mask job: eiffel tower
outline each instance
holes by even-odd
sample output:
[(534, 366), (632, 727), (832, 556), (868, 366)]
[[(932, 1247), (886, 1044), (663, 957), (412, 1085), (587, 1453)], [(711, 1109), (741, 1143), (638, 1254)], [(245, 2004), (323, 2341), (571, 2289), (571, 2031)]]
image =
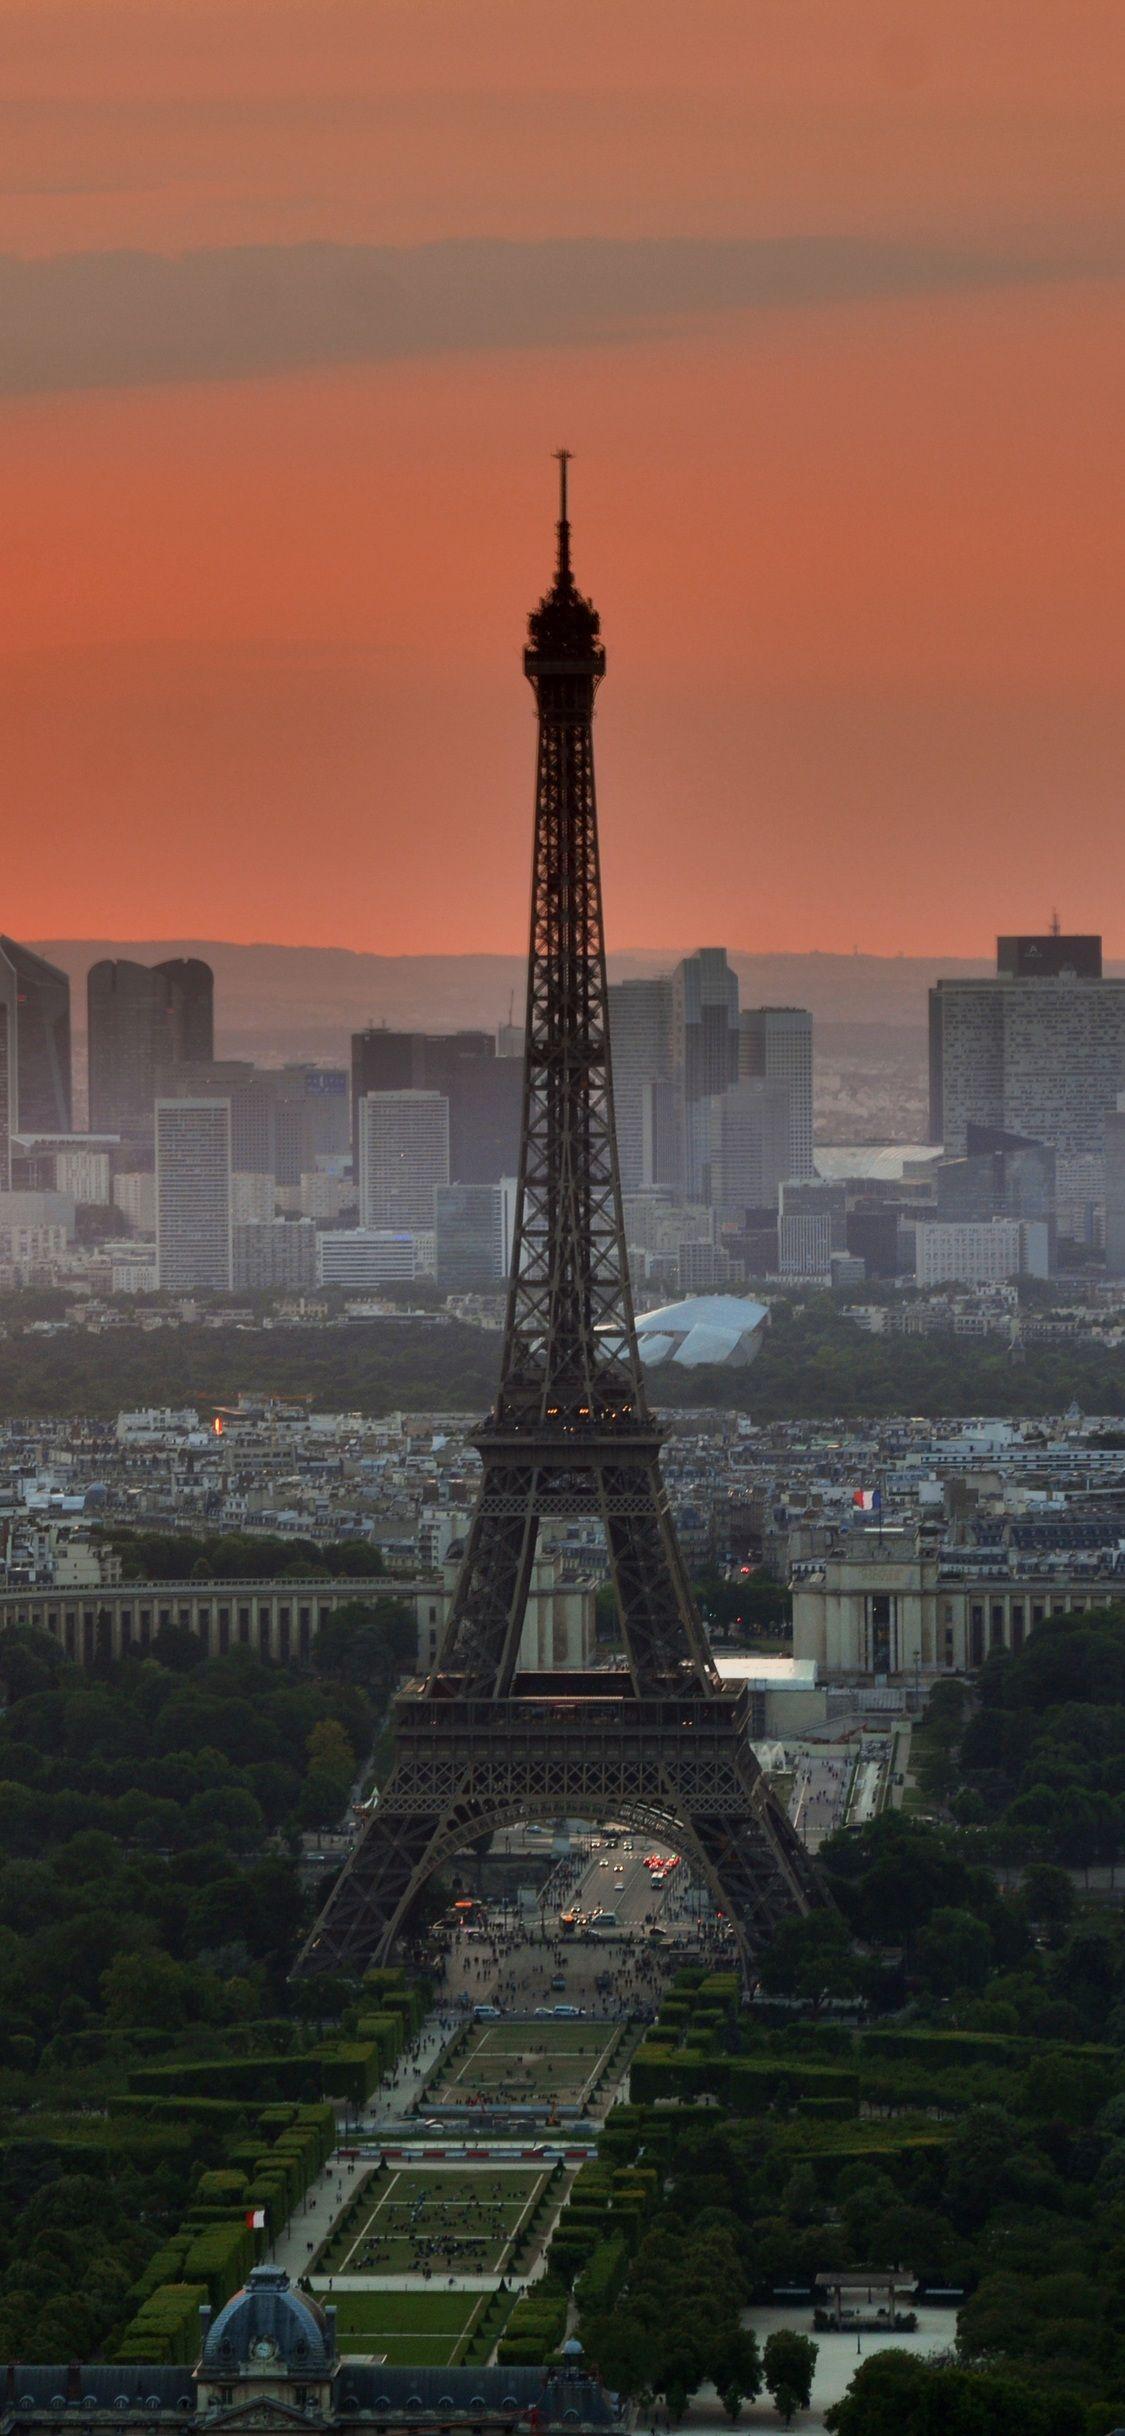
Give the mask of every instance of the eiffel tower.
[[(672, 1837), (714, 1893), (748, 1968), (784, 1913), (811, 1909), (823, 1899), (805, 1851), (757, 1765), (748, 1740), (749, 1694), (722, 1686), (690, 1594), (660, 1473), (661, 1432), (650, 1414), (636, 1342), (614, 1127), (592, 738), (594, 698), (606, 668), (598, 615), (572, 579), (567, 493), (568, 452), (561, 450), (555, 581), (530, 618), (524, 668), (538, 702), (538, 754), (521, 1155), (500, 1382), (492, 1412), (473, 1436), (483, 1465), (479, 1497), (434, 1672), (397, 1701), (393, 1766), (377, 1803), (298, 1960), (298, 1973), (355, 1971), (385, 1957), (408, 1930), (420, 1891), (458, 1853), (514, 1822), (611, 1817)], [(602, 1526), (626, 1665), (614, 1671), (523, 1674), (518, 1656), (540, 1523), (595, 1516)]]

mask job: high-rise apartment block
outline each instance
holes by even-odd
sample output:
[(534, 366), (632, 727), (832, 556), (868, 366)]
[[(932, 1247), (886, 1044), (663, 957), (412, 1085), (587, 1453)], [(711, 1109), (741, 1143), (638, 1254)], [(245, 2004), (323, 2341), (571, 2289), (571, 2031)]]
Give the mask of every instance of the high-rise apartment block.
[(1053, 934), (999, 939), (995, 978), (939, 981), (930, 994), (930, 1131), (950, 1155), (966, 1153), (970, 1124), (1044, 1144), (1056, 1154), (1061, 1231), (1073, 1231), (1076, 1205), (1103, 1195), (1107, 1121), (1125, 1080), (1125, 981), (1102, 977), (1100, 938)]
[(310, 1219), (274, 1217), (264, 1222), (235, 1223), (233, 1230), (233, 1280), (235, 1291), (302, 1290), (316, 1282), (316, 1227)]
[(11, 1133), (69, 1133), (72, 1129), (70, 991), (68, 975), (31, 950), (0, 934), (0, 1003), (7, 1011), (8, 1106)]
[(512, 1178), (495, 1185), (439, 1185), (435, 1197), (436, 1276), (440, 1291), (496, 1293), (505, 1285), (510, 1269), (516, 1184)]
[(230, 1291), (233, 1280), (231, 1130), (231, 1108), (228, 1098), (159, 1098), (155, 1112), (157, 1262), (161, 1290)]
[(370, 1091), (360, 1100), (359, 1147), (360, 1220), (362, 1229), (420, 1232), (434, 1228), (436, 1191), (450, 1180), (449, 1135), (449, 1103), (442, 1093), (430, 1090)]
[(744, 1078), (762, 1078), (768, 1082), (784, 1084), (789, 1096), (789, 1132), (786, 1175), (794, 1180), (815, 1174), (813, 1150), (813, 1039), (811, 1014), (807, 1009), (787, 1007), (762, 1007), (743, 1010), (739, 1019), (739, 1074)]
[(91, 967), (86, 980), (90, 1127), (131, 1137), (151, 1135), (155, 1098), (164, 1090), (170, 1070), (189, 1061), (210, 1061), (213, 1056), (213, 973), (205, 961), (173, 958), (150, 968), (129, 960), (102, 960)]

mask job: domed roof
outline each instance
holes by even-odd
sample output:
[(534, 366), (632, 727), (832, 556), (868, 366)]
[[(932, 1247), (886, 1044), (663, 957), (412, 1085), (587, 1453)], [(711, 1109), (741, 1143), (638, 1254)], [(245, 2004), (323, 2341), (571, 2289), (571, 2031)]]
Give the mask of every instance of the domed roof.
[(278, 2367), (297, 2377), (326, 2371), (335, 2366), (335, 2335), (331, 2318), (314, 2298), (293, 2288), (284, 2269), (262, 2264), (252, 2270), (245, 2285), (216, 2315), (203, 2340), (202, 2371), (229, 2375), (234, 2366)]

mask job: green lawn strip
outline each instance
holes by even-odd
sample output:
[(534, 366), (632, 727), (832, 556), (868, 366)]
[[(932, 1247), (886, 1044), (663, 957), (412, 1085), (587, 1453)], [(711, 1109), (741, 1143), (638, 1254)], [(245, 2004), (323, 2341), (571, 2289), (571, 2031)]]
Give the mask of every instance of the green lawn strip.
[(341, 2349), (345, 2357), (370, 2354), (392, 2366), (444, 2366), (453, 2364), (459, 2349), (458, 2339), (452, 2337), (428, 2338), (417, 2336), (368, 2336), (341, 2340)]
[(379, 2288), (363, 2292), (339, 2290), (329, 2296), (322, 2292), (318, 2297), (331, 2298), (337, 2310), (337, 2335), (416, 2334), (432, 2337), (464, 2334), (482, 2296), (478, 2293), (421, 2291)]
[[(333, 2232), (317, 2254), (313, 2272), (388, 2274), (409, 2271), (414, 2261), (409, 2229), (410, 2210), (421, 2200), (423, 2212), (414, 2219), (414, 2228), (423, 2238), (486, 2239), (486, 2249), (461, 2263), (483, 2273), (498, 2267), (507, 2247), (547, 2180), (543, 2168), (435, 2167), (392, 2168), (369, 2186), (370, 2205), (350, 2203), (343, 2226)], [(372, 2237), (382, 2245), (382, 2254), (369, 2270), (362, 2265), (362, 2245)], [(475, 2192), (485, 2204), (478, 2210), (468, 2204)]]

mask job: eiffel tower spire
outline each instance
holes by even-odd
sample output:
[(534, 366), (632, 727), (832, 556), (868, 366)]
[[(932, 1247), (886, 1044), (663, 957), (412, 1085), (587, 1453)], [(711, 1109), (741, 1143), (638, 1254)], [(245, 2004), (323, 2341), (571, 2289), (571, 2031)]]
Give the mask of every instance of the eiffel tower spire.
[[(352, 1968), (389, 1951), (429, 1878), (468, 1844), (521, 1819), (621, 1816), (676, 1836), (725, 1909), (746, 1962), (785, 1911), (821, 1901), (815, 1874), (749, 1749), (749, 1697), (722, 1688), (690, 1594), (660, 1472), (661, 1433), (650, 1414), (634, 1329), (615, 1136), (593, 750), (594, 701), (606, 668), (597, 610), (575, 587), (570, 551), (567, 451), (561, 450), (555, 579), (531, 615), (523, 667), (537, 698), (538, 742), (521, 1154), (503, 1350), (494, 1407), (473, 1437), (483, 1467), (479, 1495), (434, 1672), (397, 1703), (395, 1760), (381, 1799), (299, 1960), (302, 1971)], [(541, 1677), (521, 1675), (519, 1654), (540, 1524), (594, 1517), (603, 1535), (627, 1671)]]

